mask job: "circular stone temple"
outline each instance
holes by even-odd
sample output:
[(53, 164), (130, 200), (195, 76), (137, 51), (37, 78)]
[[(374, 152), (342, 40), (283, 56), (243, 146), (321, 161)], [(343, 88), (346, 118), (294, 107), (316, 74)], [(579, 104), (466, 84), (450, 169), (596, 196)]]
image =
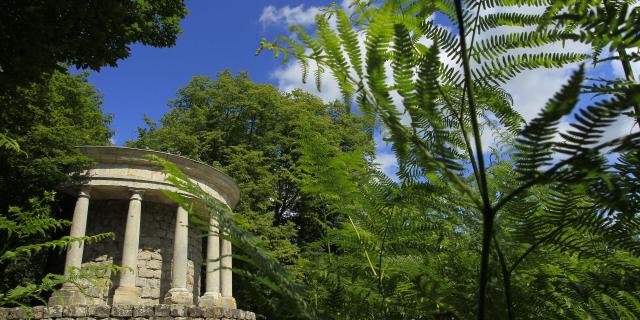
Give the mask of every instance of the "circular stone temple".
[[(196, 183), (209, 195), (223, 202), (230, 208), (234, 208), (239, 199), (239, 188), (231, 178), (218, 170), (203, 163), (179, 156), (151, 150), (108, 146), (81, 146), (80, 150), (95, 161), (95, 166), (81, 174), (85, 177), (80, 184), (64, 186), (63, 191), (77, 197), (72, 222), (70, 236), (75, 237), (110, 232), (115, 233), (115, 239), (109, 239), (86, 245), (77, 241), (68, 247), (65, 264), (65, 272), (89, 265), (117, 265), (125, 267), (124, 271), (114, 274), (106, 273), (103, 277), (111, 279), (102, 285), (91, 284), (80, 290), (76, 285), (66, 284), (50, 300), (50, 304), (80, 305), (103, 304), (146, 304), (150, 305), (165, 304), (197, 305), (205, 307), (235, 308), (235, 301), (232, 295), (231, 243), (217, 236), (217, 222), (213, 219), (209, 220), (209, 231), (189, 227), (189, 215), (187, 211), (166, 197), (162, 190), (178, 191), (167, 179), (160, 166), (145, 156), (154, 155), (172, 162), (192, 181)], [(204, 275), (201, 271), (202, 263), (206, 265)], [(201, 281), (206, 284), (201, 288)]]

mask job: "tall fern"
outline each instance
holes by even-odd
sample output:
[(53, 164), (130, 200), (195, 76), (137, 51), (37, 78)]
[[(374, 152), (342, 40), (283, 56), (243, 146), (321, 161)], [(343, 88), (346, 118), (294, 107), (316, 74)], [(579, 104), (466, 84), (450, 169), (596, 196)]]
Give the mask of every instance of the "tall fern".
[[(364, 114), (373, 115), (383, 123), (399, 163), (401, 183), (409, 185), (443, 183), (459, 194), (460, 202), (470, 204), (475, 215), (481, 217), (482, 243), (476, 313), (479, 320), (487, 316), (489, 281), (495, 260), (490, 258), (496, 252), (502, 271), (509, 318), (515, 317), (509, 281), (518, 266), (534, 251), (546, 247), (565, 253), (589, 254), (595, 252), (589, 241), (594, 239), (611, 245), (619, 250), (633, 253), (635, 222), (612, 219), (638, 209), (630, 193), (614, 192), (621, 186), (629, 188), (628, 180), (614, 178), (616, 169), (605, 158), (612, 152), (628, 155), (640, 148), (640, 134), (632, 133), (601, 142), (605, 128), (619, 118), (630, 114), (638, 105), (638, 85), (628, 78), (624, 84), (617, 81), (614, 90), (606, 84), (584, 85), (585, 71), (582, 65), (535, 119), (522, 127), (523, 121), (511, 106), (511, 98), (499, 87), (523, 72), (543, 68), (555, 68), (590, 60), (598, 62), (600, 50), (607, 46), (618, 51), (621, 61), (632, 61), (625, 49), (636, 47), (637, 24), (624, 21), (623, 16), (636, 20), (637, 11), (621, 1), (599, 2), (538, 0), (438, 1), (404, 1), (357, 2), (351, 21), (352, 29), (345, 26), (346, 13), (337, 6), (328, 7), (328, 14), (317, 17), (317, 32), (313, 37), (297, 28), (298, 40), (290, 39), (283, 43), (262, 41), (261, 48), (295, 55), (303, 64), (316, 63), (319, 71), (330, 70), (348, 99), (351, 92), (357, 93), (356, 103)], [(517, 138), (512, 159), (517, 178), (506, 189), (491, 185), (481, 138), (483, 128), (493, 116)], [(530, 246), (510, 266), (495, 229), (514, 222), (522, 237), (515, 240)], [(617, 314), (602, 310), (633, 301), (633, 294), (619, 295), (599, 291), (602, 295), (599, 301), (582, 300), (585, 309), (600, 310), (598, 316)], [(548, 44), (560, 44), (564, 41), (574, 41), (592, 45), (594, 54), (548, 51)], [(542, 8), (541, 14), (501, 13), (483, 13), (489, 9), (503, 10), (506, 6), (526, 6)], [(585, 108), (578, 107), (584, 89), (602, 94), (606, 99)], [(531, 190), (540, 187), (549, 192), (544, 198), (548, 207), (531, 206)], [(502, 26), (537, 27), (533, 30), (508, 34), (498, 33)], [(572, 113), (576, 120), (567, 132), (559, 132), (559, 122)], [(352, 41), (348, 46), (336, 39), (353, 39), (356, 34), (366, 39), (358, 51)], [(587, 198), (585, 207), (573, 208), (571, 191)], [(605, 194), (615, 194), (626, 205), (616, 207), (605, 199)], [(566, 194), (549, 191), (563, 184), (570, 186)], [(327, 28), (333, 16), (338, 16), (338, 30)], [(395, 104), (391, 96), (396, 93), (402, 98), (400, 105)], [(301, 46), (311, 49), (308, 54), (296, 49)], [(442, 54), (454, 64), (441, 63)], [(364, 63), (356, 55), (364, 51)], [(600, 41), (600, 32), (607, 33)]]

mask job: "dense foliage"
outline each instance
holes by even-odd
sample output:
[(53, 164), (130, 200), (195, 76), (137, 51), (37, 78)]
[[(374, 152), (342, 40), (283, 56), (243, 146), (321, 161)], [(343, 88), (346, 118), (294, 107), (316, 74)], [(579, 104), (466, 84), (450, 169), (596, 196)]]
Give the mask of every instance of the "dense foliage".
[(15, 94), (0, 96), (0, 132), (12, 142), (0, 148), (0, 234), (2, 245), (0, 249), (0, 288), (2, 304), (28, 303), (44, 294), (49, 294), (51, 289), (66, 280), (63, 276), (48, 275), (45, 266), (49, 251), (44, 249), (59, 248), (64, 249), (72, 239), (55, 239), (56, 235), (65, 233), (69, 223), (58, 218), (69, 216), (61, 211), (59, 197), (50, 192), (61, 184), (75, 178), (69, 174), (78, 172), (90, 165), (91, 161), (74, 148), (79, 145), (107, 145), (112, 134), (108, 126), (111, 117), (104, 114), (101, 108), (101, 97), (88, 82), (85, 74), (76, 75), (56, 71), (48, 81), (19, 88)]
[(11, 0), (0, 3), (0, 61), (0, 91), (14, 89), (40, 79), (43, 74), (50, 74), (55, 70), (62, 70), (58, 63), (68, 63), (81, 68), (89, 68), (97, 70), (106, 65), (115, 66), (118, 60), (129, 57), (129, 46), (135, 42), (158, 47), (173, 46), (180, 31), (179, 22), (188, 13), (182, 0), (160, 0), (149, 1), (141, 0), (93, 1), (75, 0), (55, 1)]
[(107, 145), (112, 134), (108, 126), (112, 117), (104, 114), (101, 108), (102, 98), (88, 82), (86, 74), (75, 75), (59, 72), (55, 72), (49, 81), (20, 88), (18, 94), (0, 96), (0, 131), (17, 142), (24, 154), (4, 149), (0, 150), (0, 192), (3, 196), (0, 200), (0, 207), (4, 210), (10, 205), (25, 205), (31, 197), (40, 196), (46, 191), (54, 190), (59, 184), (68, 181), (70, 173), (75, 172), (89, 164), (88, 159), (73, 147), (80, 145)]

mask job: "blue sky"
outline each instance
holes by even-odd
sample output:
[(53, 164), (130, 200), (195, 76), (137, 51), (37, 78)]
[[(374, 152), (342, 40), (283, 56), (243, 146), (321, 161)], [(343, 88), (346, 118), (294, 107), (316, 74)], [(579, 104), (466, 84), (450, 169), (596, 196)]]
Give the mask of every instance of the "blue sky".
[[(216, 73), (226, 69), (234, 71), (247, 70), (251, 78), (256, 82), (277, 84), (277, 79), (271, 78), (271, 73), (282, 64), (267, 52), (256, 57), (255, 52), (262, 37), (272, 38), (287, 33), (287, 28), (283, 25), (271, 24), (267, 26), (259, 21), (264, 8), (271, 5), (279, 8), (286, 5), (296, 6), (300, 4), (289, 1), (223, 1), (192, 0), (186, 2), (190, 14), (181, 22), (183, 33), (178, 38), (176, 45), (170, 48), (158, 48), (135, 45), (131, 46), (131, 55), (128, 59), (120, 61), (116, 68), (104, 68), (99, 72), (92, 72), (88, 80), (104, 95), (104, 110), (114, 115), (112, 128), (115, 132), (114, 143), (120, 145), (137, 137), (137, 127), (144, 125), (143, 118), (144, 113), (155, 121), (168, 110), (166, 102), (174, 97), (176, 90), (185, 85), (194, 75), (208, 75), (215, 77)], [(324, 5), (329, 1), (305, 1), (305, 7)]]

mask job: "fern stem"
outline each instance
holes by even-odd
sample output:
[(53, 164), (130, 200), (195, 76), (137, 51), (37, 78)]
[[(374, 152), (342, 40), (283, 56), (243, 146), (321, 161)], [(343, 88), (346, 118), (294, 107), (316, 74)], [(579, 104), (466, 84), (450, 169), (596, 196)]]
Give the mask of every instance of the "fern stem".
[(476, 150), (475, 149), (476, 154), (480, 179), (479, 187), (483, 201), (486, 201), (485, 208), (490, 202), (484, 200), (489, 200), (484, 163), (484, 158), (482, 154), (482, 150), (481, 136), (479, 128), (479, 124), (477, 118), (477, 112), (472, 78), (469, 61), (467, 54), (464, 23), (462, 13), (461, 0), (455, 0), (456, 10), (459, 22), (460, 44), (464, 73), (464, 78), (466, 91), (468, 98), (469, 109)]
[(477, 31), (477, 28), (480, 16), (480, 12), (482, 5), (478, 4), (476, 15), (473, 28), (472, 31), (472, 35), (469, 46), (468, 54), (468, 58), (470, 58), (473, 52), (474, 42), (475, 44), (475, 39)]
[[(478, 170), (474, 155), (472, 149), (469, 137), (464, 125), (463, 110), (458, 114), (455, 109), (449, 97), (445, 94), (440, 85), (438, 85), (438, 89), (444, 100), (458, 120), (460, 127), (461, 132), (464, 140), (466, 149), (469, 156), (474, 174), (477, 179), (478, 176)], [(461, 104), (464, 105), (464, 100)]]
[(494, 246), (497, 253), (502, 275), (503, 281), (503, 285), (505, 293), (505, 297), (507, 306), (508, 320), (514, 320), (515, 316), (513, 308), (511, 288), (511, 270), (509, 270), (505, 257), (494, 234), (493, 236)]
[(483, 236), (481, 260), (479, 285), (478, 308), (478, 319), (483, 320), (484, 316), (486, 300), (486, 289), (488, 281), (489, 258), (491, 243), (494, 215), (489, 198), (482, 145), (478, 122), (472, 79), (466, 45), (464, 21), (462, 11), (462, 5), (461, 0), (456, 0), (455, 3), (457, 17), (459, 24), (460, 47), (464, 71), (464, 78), (468, 99), (470, 115), (475, 143), (479, 177), (480, 182), (479, 187), (483, 204)]
[[(632, 67), (628, 59), (627, 54), (624, 48), (618, 48), (617, 52), (625, 74), (626, 80), (635, 82), (635, 78)], [(603, 3), (608, 16), (614, 16), (616, 13), (614, 6), (606, 0), (604, 0)], [(634, 103), (633, 105), (636, 121), (636, 122), (640, 123), (640, 103)]]
[[(465, 82), (465, 86), (463, 89), (462, 96), (460, 104), (460, 115), (459, 119), (460, 123), (460, 127), (462, 132), (466, 147), (472, 166), (472, 167), (477, 184), (480, 186), (478, 166), (475, 160), (475, 156), (466, 130), (464, 124), (465, 97), (467, 92)], [(473, 28), (471, 40), (469, 45), (468, 56), (469, 59), (472, 53), (476, 35), (477, 25), (479, 21), (479, 17), (481, 6), (479, 4), (476, 13), (476, 17)]]
[(381, 301), (381, 312), (386, 319), (385, 304), (385, 294), (383, 288), (382, 282), (383, 274), (383, 260), (384, 248), (388, 234), (390, 224), (394, 214), (394, 207), (392, 207), (388, 218), (386, 221), (380, 248), (379, 262), (378, 271), (379, 269), (378, 284), (378, 289), (382, 298)]
[(347, 218), (348, 217), (350, 222), (356, 233), (358, 239), (363, 246), (364, 252), (370, 268), (372, 271), (373, 275), (377, 277), (378, 275), (368, 253), (367, 249), (365, 248), (364, 243), (357, 228), (350, 215), (347, 214)]
[[(624, 49), (619, 49), (618, 52), (623, 69), (623, 70), (625, 74), (626, 80), (635, 82), (635, 77), (630, 63), (627, 57), (627, 55)], [(640, 103), (635, 102), (633, 105), (636, 121), (636, 122), (640, 123)]]

